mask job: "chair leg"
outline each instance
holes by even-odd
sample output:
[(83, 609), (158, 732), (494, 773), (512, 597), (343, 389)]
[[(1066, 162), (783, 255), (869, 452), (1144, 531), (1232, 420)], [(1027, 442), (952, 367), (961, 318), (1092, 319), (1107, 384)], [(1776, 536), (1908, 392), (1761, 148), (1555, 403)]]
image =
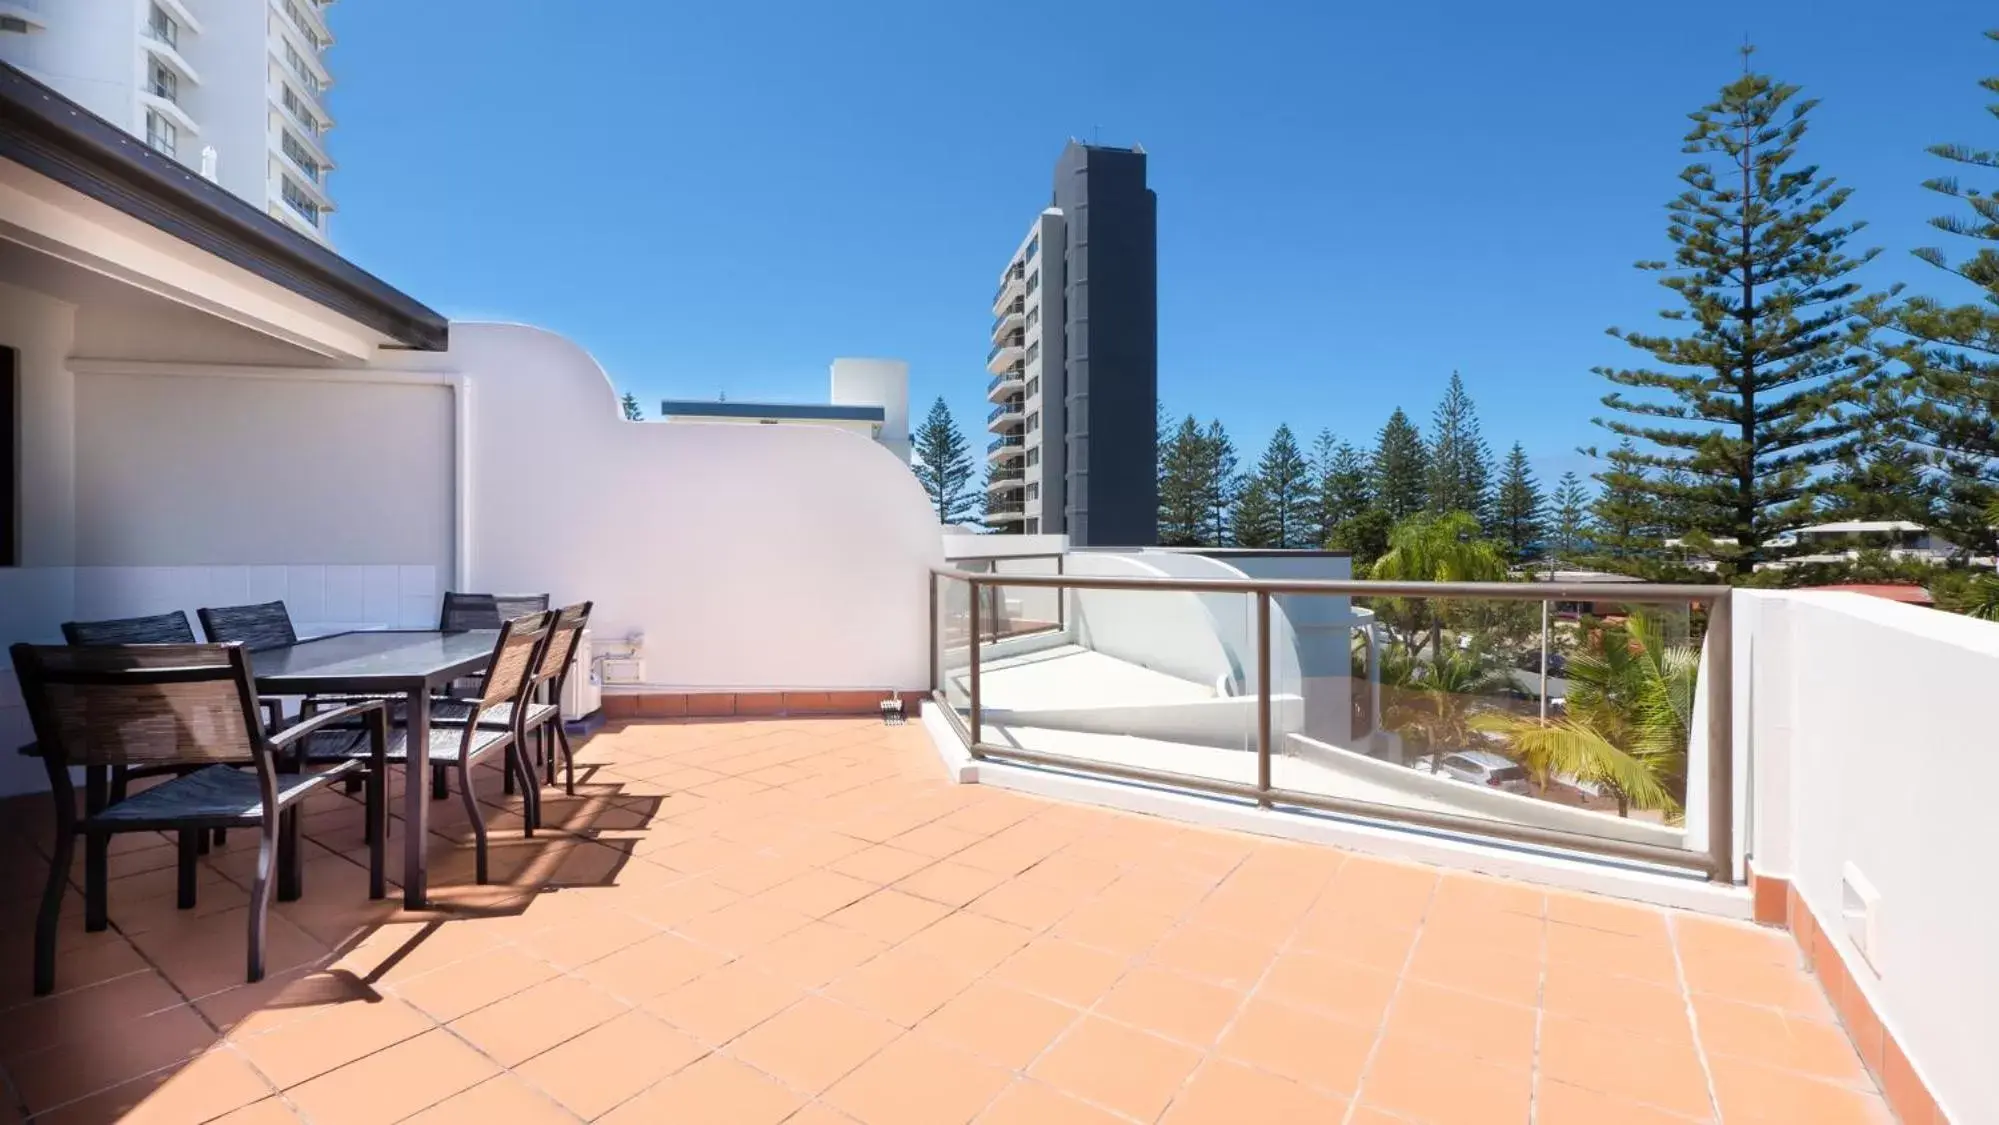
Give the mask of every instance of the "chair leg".
[(49, 875), (37, 917), (35, 935), (34, 993), (39, 996), (52, 993), (55, 986), (55, 963), (61, 906), (67, 890), (70, 870), (73, 862), (76, 835), (71, 818), (64, 817), (59, 820)]
[(475, 881), (480, 885), (488, 882), (487, 830), (474, 793), (473, 762), (468, 759), (460, 765), (460, 794), (475, 836)]
[(365, 777), (367, 826), (366, 833), (370, 847), (370, 899), (380, 899), (386, 896), (385, 869), (384, 865), (387, 833), (387, 803), (383, 771), (371, 770)]
[(302, 897), (302, 878), (303, 862), (298, 807), (294, 806), (279, 813), (279, 879), (277, 898), (280, 902), (295, 901)]
[(268, 909), (271, 899), (273, 870), (278, 859), (279, 835), (278, 815), (267, 807), (260, 829), (259, 849), (248, 911), (247, 980), (252, 983), (263, 980), (265, 973), (265, 951)]
[(550, 723), (554, 739), (559, 745), (564, 759), (565, 781), (566, 793), (570, 796), (575, 796), (575, 764), (573, 747), (559, 717)]
[(100, 830), (85, 829), (85, 928), (87, 932), (99, 932), (108, 928), (108, 854), (109, 834)]
[(437, 800), (445, 800), (449, 795), (446, 767), (434, 766), (432, 770), (432, 799)]
[(217, 846), (226, 846), (226, 829), (218, 828), (213, 830), (213, 843)]
[(506, 766), (503, 772), (509, 779), (518, 771), (522, 777), (523, 825), (523, 838), (532, 838), (535, 829), (539, 823), (539, 787), (536, 781), (536, 772), (528, 758), (521, 739), (517, 737), (506, 749)]
[(196, 879), (200, 840), (207, 834), (200, 829), (183, 829), (178, 834), (177, 908), (184, 910), (191, 909), (196, 905)]
[(518, 756), (510, 752), (506, 758), (503, 774), (503, 794), (510, 796), (514, 794), (516, 787), (516, 774), (521, 772), (519, 768)]
[[(108, 798), (108, 804), (116, 804), (127, 799), (129, 787), (129, 777), (126, 767), (114, 766), (111, 770)], [(89, 810), (93, 814), (102, 810), (103, 805)]]

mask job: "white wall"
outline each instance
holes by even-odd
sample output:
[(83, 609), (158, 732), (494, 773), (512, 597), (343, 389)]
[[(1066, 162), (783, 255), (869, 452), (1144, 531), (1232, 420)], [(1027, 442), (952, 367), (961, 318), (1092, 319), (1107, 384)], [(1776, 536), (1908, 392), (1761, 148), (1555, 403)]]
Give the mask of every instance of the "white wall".
[(886, 448), (853, 434), (807, 425), (731, 426), (659, 425), (624, 422), (610, 380), (585, 350), (558, 335), (524, 326), (453, 323), (451, 352), (407, 361), (461, 374), (468, 390), (469, 488), (465, 566), (475, 589), (551, 591), (559, 600), (595, 600), (594, 632), (602, 646), (637, 630), (645, 635), (646, 680), (659, 687), (733, 689), (922, 689), (928, 682), (928, 571), (943, 560), (938, 523), (914, 474)]
[(77, 563), (84, 566), (349, 565), (426, 565), (448, 572), (452, 560), (454, 404), (450, 386), (322, 380), (305, 371), (260, 377), (215, 377), (94, 373), (76, 376)]
[[(1999, 1026), (1999, 900), (1993, 893), (1999, 833), (1993, 814), (1992, 764), (1999, 746), (1991, 701), (1999, 675), (1999, 625), (1847, 593), (1736, 592), (1753, 650), (1749, 700), (1736, 699), (1739, 716), (1746, 703), (1754, 766), (1753, 861), (1757, 872), (1790, 879), (1853, 971), (1854, 979), (1953, 1122), (1999, 1121), (1999, 1073), (1990, 1064)], [(1848, 864), (1878, 891), (1877, 944), (1865, 960), (1844, 932), (1842, 882)]]
[(884, 419), (877, 440), (907, 463), (911, 453), (909, 418), (908, 365), (905, 361), (885, 359), (838, 358), (831, 363), (829, 403), (836, 405), (881, 406), (884, 412)]
[[(1070, 621), (1077, 643), (1111, 657), (1209, 687), (1225, 681), (1240, 686), (1249, 672), (1230, 654), (1223, 641), (1224, 629), (1201, 595), (1186, 592), (1077, 590), (1071, 592)], [(1076, 552), (1065, 558), (1065, 571), (1076, 575), (1162, 578), (1166, 573), (1149, 558), (1101, 552)], [(1230, 616), (1241, 617), (1245, 611), (1239, 605)]]

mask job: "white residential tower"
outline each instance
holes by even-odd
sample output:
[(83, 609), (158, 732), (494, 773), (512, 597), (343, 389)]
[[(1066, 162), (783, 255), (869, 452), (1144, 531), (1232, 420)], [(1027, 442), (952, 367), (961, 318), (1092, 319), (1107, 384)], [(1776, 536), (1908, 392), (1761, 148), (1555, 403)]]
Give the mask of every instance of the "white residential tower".
[(325, 242), (332, 203), (325, 181), (333, 165), (323, 145), (331, 122), (323, 97), (332, 80), (323, 56), (332, 41), (324, 13), (333, 0), (0, 0), (0, 58), (310, 237)]

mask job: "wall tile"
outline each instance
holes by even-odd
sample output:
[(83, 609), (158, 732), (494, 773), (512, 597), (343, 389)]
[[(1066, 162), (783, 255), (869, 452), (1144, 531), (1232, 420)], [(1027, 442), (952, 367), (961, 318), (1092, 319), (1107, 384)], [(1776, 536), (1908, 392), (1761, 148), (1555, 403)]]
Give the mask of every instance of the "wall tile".
[(362, 568), (363, 602), (362, 619), (384, 626), (397, 624), (401, 614), (400, 593), (400, 567), (372, 565)]
[(326, 599), (326, 566), (291, 566), (284, 569), (286, 585), (283, 598), (291, 615), (295, 622), (312, 622), (324, 620), (327, 616)]
[(251, 604), (249, 593), (249, 568), (238, 566), (218, 566), (208, 568), (207, 582), (208, 588), (206, 597), (202, 604), (209, 607)]
[(434, 598), (438, 595), (437, 570), (434, 566), (405, 566), (398, 567), (400, 591), (404, 597), (412, 597), (421, 596)]
[(400, 615), (395, 624), (399, 629), (434, 629), (439, 622), (439, 597), (434, 593), (412, 594), (405, 592), (400, 599), (401, 604)]
[(287, 586), (287, 568), (280, 566), (253, 566), (244, 568), (246, 585), (244, 601), (247, 605), (278, 600), (286, 601), (290, 610)]
[(325, 570), (325, 601), (321, 621), (359, 622), (365, 619), (366, 609), (364, 568), (357, 566), (327, 566)]

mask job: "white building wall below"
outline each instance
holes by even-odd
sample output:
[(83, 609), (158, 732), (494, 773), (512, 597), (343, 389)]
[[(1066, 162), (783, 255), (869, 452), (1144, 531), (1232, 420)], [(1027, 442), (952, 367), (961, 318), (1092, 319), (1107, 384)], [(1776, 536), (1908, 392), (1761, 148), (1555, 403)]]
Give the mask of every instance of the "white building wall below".
[[(1852, 971), (1851, 976), (1952, 1122), (1999, 1121), (1999, 1073), (1991, 1065), (1991, 1046), (1999, 1043), (1999, 902), (1991, 895), (1993, 855), (1999, 852), (1987, 779), (1994, 741), (1989, 698), (1999, 675), (1999, 625), (1852, 594), (1736, 591), (1735, 597), (1754, 606), (1747, 654), (1738, 635), (1737, 662), (1750, 658), (1758, 672), (1749, 699), (1738, 677), (1737, 714), (1747, 711), (1753, 763), (1752, 861), (1758, 874), (1787, 878)], [(1870, 921), (1847, 913), (1858, 906), (1848, 886), (1853, 876), (1872, 890), (1871, 945), (1862, 952)]]

